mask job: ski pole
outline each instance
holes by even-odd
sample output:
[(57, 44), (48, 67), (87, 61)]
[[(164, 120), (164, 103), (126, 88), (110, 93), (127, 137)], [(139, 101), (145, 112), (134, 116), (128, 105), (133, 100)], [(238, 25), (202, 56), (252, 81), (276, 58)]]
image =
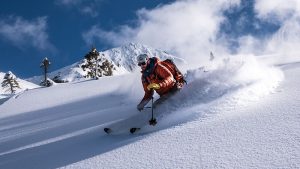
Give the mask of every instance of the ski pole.
[(150, 120), (149, 119), (149, 124), (154, 126), (155, 124), (156, 126), (157, 122), (155, 118), (154, 117), (153, 103), (153, 96), (151, 100), (152, 100), (152, 107), (151, 105), (152, 112), (152, 116)]

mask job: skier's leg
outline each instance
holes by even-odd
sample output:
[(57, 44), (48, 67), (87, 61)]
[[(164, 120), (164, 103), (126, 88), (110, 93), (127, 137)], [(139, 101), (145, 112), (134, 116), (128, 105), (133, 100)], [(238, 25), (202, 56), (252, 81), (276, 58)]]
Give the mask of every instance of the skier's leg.
[(180, 90), (177, 88), (173, 88), (170, 92), (164, 95), (160, 96), (160, 98), (156, 100), (153, 104), (153, 108), (155, 108), (163, 103), (178, 92)]
[(154, 102), (152, 106), (154, 107), (152, 108), (155, 108), (160, 105), (165, 101), (167, 100), (167, 99), (166, 95), (164, 95), (162, 96)]

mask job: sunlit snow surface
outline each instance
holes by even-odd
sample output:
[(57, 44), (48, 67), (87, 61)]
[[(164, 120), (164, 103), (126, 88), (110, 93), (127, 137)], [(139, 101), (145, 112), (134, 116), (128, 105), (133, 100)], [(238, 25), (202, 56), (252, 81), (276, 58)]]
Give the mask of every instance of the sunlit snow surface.
[(116, 121), (121, 120), (140, 113), (150, 113), (150, 109), (143, 112), (138, 112), (135, 107), (143, 95), (139, 72), (93, 80), (62, 84), (47, 88), (39, 88), (28, 90), (14, 96), (0, 106), (0, 168), (55, 168), (59, 167), (68, 168), (296, 168), (300, 166), (300, 110), (299, 89), (300, 64), (296, 62), (277, 66), (267, 66), (253, 56), (236, 56), (216, 59), (209, 65), (186, 71), (187, 85), (178, 93), (163, 105), (154, 111), (159, 112), (164, 112), (164, 116), (155, 127), (147, 126), (134, 135), (126, 132), (116, 135), (107, 135), (102, 131), (105, 126)]

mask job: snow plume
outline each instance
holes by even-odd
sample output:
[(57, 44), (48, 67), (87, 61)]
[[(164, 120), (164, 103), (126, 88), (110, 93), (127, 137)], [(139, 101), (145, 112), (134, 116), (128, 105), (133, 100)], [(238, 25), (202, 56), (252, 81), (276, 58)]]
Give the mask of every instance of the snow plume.
[[(300, 44), (300, 2), (296, 0), (281, 1), (279, 0), (272, 1), (264, 0), (254, 1), (253, 9), (256, 15), (255, 17), (264, 23), (273, 23), (280, 28), (273, 34), (262, 37), (258, 35), (245, 34), (231, 39), (220, 36), (221, 25), (229, 19), (224, 15), (224, 11), (229, 11), (236, 7), (240, 7), (243, 1), (237, 0), (232, 0), (228, 1), (224, 0), (211, 1), (207, 0), (185, 0), (183, 1), (176, 1), (172, 3), (158, 6), (153, 9), (141, 9), (137, 11), (137, 20), (134, 25), (121, 25), (115, 29), (110, 31), (104, 30), (98, 25), (91, 26), (91, 29), (83, 33), (83, 37), (87, 44), (91, 44), (96, 40), (100, 40), (111, 43), (114, 46), (119, 46), (125, 43), (131, 42), (135, 42), (148, 45), (158, 49), (163, 49), (177, 56), (184, 58), (189, 63), (189, 67), (193, 68), (205, 65), (209, 58), (209, 52), (211, 51), (217, 56), (221, 57), (232, 52), (229, 41), (236, 41), (238, 48), (236, 54), (249, 54), (262, 55), (271, 54), (274, 60), (274, 54), (278, 54), (285, 57), (284, 60), (291, 59), (299, 59), (299, 54), (294, 51)], [(248, 24), (256, 24), (255, 27), (261, 27), (258, 22)], [(247, 26), (242, 21), (240, 26)], [(283, 57), (276, 57), (277, 59), (283, 60)]]
[(220, 25), (225, 18), (222, 13), (223, 11), (239, 4), (239, 0), (219, 0), (215, 1), (203, 0), (186, 0), (184, 1), (177, 1), (173, 3), (157, 7), (151, 10), (145, 9), (141, 9), (137, 12), (138, 20), (136, 26), (122, 25), (118, 29), (111, 31), (104, 30), (98, 26), (94, 26), (88, 31), (83, 34), (83, 37), (88, 44), (98, 39), (110, 42), (112, 45), (119, 46), (125, 43), (132, 42), (136, 42), (148, 45), (158, 49), (162, 49), (187, 60), (190, 64), (194, 63), (199, 65), (208, 60), (210, 51), (221, 53), (228, 51), (216, 40)]
[(283, 73), (279, 70), (275, 68), (267, 66), (258, 61), (254, 55), (238, 55), (240, 56), (231, 57), (215, 60), (213, 66), (208, 69), (204, 67), (188, 71), (186, 75), (187, 85), (181, 91), (169, 104), (176, 108), (187, 107), (191, 107), (197, 105), (201, 106), (212, 103), (221, 99), (228, 96), (233, 99), (235, 99), (229, 102), (233, 104), (242, 103), (247, 103), (250, 101), (256, 100), (273, 92), (279, 84), (284, 79)]
[(270, 58), (268, 59), (274, 64), (278, 64), (290, 62), (300, 61), (300, 52), (297, 50), (300, 45), (300, 1), (296, 0), (290, 0), (284, 1), (276, 0), (271, 2), (267, 0), (260, 0), (255, 2), (255, 7), (256, 16), (261, 20), (279, 25), (279, 29), (273, 35), (266, 39), (261, 39), (258, 37), (249, 36), (245, 36), (240, 38), (240, 44), (242, 44), (239, 50), (240, 53), (251, 53), (268, 54)]
[[(227, 116), (232, 117), (237, 114), (241, 115), (240, 112), (227, 114), (223, 112), (227, 109), (233, 108), (240, 106), (246, 106), (252, 103), (256, 103), (264, 97), (274, 92), (284, 77), (281, 70), (267, 66), (258, 61), (254, 55), (237, 55), (214, 60), (211, 67), (203, 67), (187, 71), (186, 75), (187, 85), (178, 93), (169, 99), (162, 105), (156, 109), (156, 112), (170, 113), (168, 117), (164, 119), (162, 123), (157, 125), (161, 128), (166, 128), (172, 125), (176, 125), (197, 119), (202, 120), (210, 117), (216, 113), (220, 116)], [(222, 103), (221, 109), (219, 109), (214, 105), (218, 105)]]

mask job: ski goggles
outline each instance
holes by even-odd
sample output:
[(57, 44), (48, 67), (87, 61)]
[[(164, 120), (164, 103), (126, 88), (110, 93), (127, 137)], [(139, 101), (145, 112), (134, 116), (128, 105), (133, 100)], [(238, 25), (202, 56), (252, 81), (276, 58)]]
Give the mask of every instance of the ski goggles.
[(146, 65), (146, 62), (142, 62), (137, 64), (139, 65), (137, 66), (142, 66)]

